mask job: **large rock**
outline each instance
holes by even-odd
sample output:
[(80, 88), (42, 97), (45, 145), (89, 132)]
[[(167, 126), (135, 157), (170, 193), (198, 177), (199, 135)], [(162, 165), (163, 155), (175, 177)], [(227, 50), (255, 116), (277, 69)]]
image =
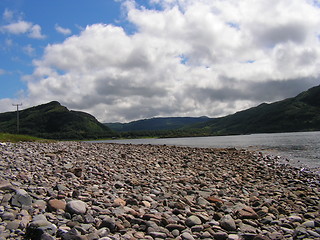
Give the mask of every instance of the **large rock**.
[(62, 200), (56, 199), (52, 199), (48, 201), (48, 209), (52, 211), (55, 211), (59, 209), (65, 210), (66, 208), (66, 202)]
[(31, 206), (32, 202), (32, 198), (31, 197), (26, 191), (22, 189), (18, 189), (14, 195), (13, 196), (11, 200), (11, 204), (14, 206), (18, 207), (27, 206)]
[(228, 234), (225, 232), (220, 231), (218, 232), (213, 233), (213, 236), (215, 240), (224, 240), (228, 239)]
[(184, 232), (181, 236), (183, 240), (194, 240), (195, 239), (190, 233), (186, 232)]
[(202, 223), (199, 217), (198, 217), (194, 215), (193, 215), (189, 217), (188, 217), (185, 222), (185, 224), (189, 227), (195, 226), (196, 225), (200, 225)]
[(220, 224), (222, 228), (228, 231), (235, 231), (237, 229), (236, 224), (233, 218), (229, 215), (225, 215), (225, 217), (224, 215), (220, 221)]
[(84, 202), (80, 200), (71, 200), (73, 201), (69, 201), (66, 206), (66, 211), (72, 214), (85, 214), (87, 210), (87, 204)]
[(28, 226), (26, 230), (26, 237), (27, 239), (38, 240), (42, 240), (44, 236), (42, 235), (45, 235), (47, 239), (48, 239), (47, 235), (52, 236), (54, 236), (55, 235), (57, 231), (57, 227), (56, 225), (49, 222), (44, 215), (36, 215), (33, 220)]
[(258, 215), (251, 207), (247, 206), (243, 206), (243, 207), (237, 210), (236, 213), (239, 218), (244, 219), (258, 219), (259, 217)]

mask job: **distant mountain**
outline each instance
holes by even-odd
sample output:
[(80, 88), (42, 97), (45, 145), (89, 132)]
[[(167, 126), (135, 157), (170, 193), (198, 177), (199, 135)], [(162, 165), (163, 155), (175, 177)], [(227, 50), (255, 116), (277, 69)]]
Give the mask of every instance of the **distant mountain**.
[[(91, 115), (83, 112), (71, 111), (56, 101), (19, 111), (20, 119), (20, 133), (31, 135), (39, 137), (58, 139), (96, 139), (116, 136), (129, 137), (140, 137), (144, 136), (163, 137), (197, 136), (220, 135), (286, 132), (311, 131), (320, 131), (320, 85), (299, 94), (295, 97), (268, 104), (264, 103), (258, 106), (223, 117), (219, 118), (197, 117), (172, 117), (145, 119), (126, 123), (109, 123), (103, 124), (99, 122)], [(6, 113), (0, 113), (0, 132), (16, 133), (16, 112), (8, 112)]]
[[(71, 111), (56, 101), (19, 111), (20, 127), (19, 133), (31, 135), (45, 138), (58, 139), (74, 139), (99, 138), (111, 136), (114, 133), (106, 126), (99, 122), (91, 115), (87, 113), (76, 111)], [(17, 132), (16, 128), (17, 118), (16, 112), (8, 112), (4, 113), (0, 113), (0, 132), (15, 133)]]
[(320, 86), (316, 86), (298, 95), (298, 96), (269, 104), (264, 103), (258, 106), (224, 117), (212, 119), (204, 123), (197, 124), (189, 128), (203, 132), (209, 135), (219, 135), (240, 134), (263, 133), (291, 132), (306, 131), (320, 131)]
[(160, 118), (156, 118), (146, 119), (134, 121), (127, 123), (105, 123), (105, 125), (115, 131), (120, 132), (145, 131), (153, 131), (170, 130), (174, 130), (182, 128), (186, 126), (198, 123), (202, 123), (207, 121), (210, 119), (207, 117), (158, 117)]

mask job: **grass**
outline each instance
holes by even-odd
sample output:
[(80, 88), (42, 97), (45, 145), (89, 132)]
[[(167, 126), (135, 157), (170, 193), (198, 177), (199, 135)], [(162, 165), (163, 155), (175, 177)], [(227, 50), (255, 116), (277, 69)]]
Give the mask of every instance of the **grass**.
[(4, 133), (0, 133), (0, 142), (30, 142), (41, 141), (41, 142), (50, 141), (48, 140), (31, 136), (27, 135), (14, 134)]

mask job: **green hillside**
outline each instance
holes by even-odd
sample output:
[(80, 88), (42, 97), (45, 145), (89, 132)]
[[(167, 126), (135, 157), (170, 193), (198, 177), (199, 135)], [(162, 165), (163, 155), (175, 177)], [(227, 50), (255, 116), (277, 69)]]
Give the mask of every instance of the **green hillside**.
[(204, 131), (209, 135), (247, 134), (254, 133), (264, 133), (287, 132), (310, 131), (320, 131), (320, 86), (316, 86), (306, 91), (293, 98), (289, 98), (281, 101), (269, 104), (264, 103), (256, 107), (252, 108), (224, 117), (213, 119), (204, 123), (195, 125), (191, 127), (195, 130)]
[[(43, 138), (60, 139), (94, 139), (118, 136), (131, 138), (140, 137), (172, 137), (222, 135), (262, 133), (290, 132), (307, 131), (320, 131), (320, 85), (306, 91), (293, 98), (289, 98), (284, 100), (269, 104), (264, 103), (258, 106), (227, 116), (219, 118), (213, 118), (201, 117), (197, 118), (187, 117), (174, 117), (145, 119), (127, 123), (115, 123), (101, 124), (91, 115), (83, 112), (71, 111), (56, 101), (19, 111), (20, 121), (20, 133)], [(17, 121), (15, 112), (0, 113), (0, 133), (17, 133), (16, 125)]]
[(207, 122), (210, 119), (206, 117), (161, 117), (160, 118), (156, 118), (146, 119), (134, 121), (127, 123), (106, 123), (104, 124), (113, 130), (119, 132), (142, 131), (151, 131), (172, 130), (179, 129), (192, 124)]
[[(45, 138), (58, 139), (74, 139), (99, 138), (111, 136), (114, 133), (106, 126), (97, 121), (92, 115), (82, 112), (69, 110), (58, 102), (54, 101), (49, 103), (33, 107), (19, 111), (20, 126), (19, 133)], [(16, 112), (0, 113), (0, 132), (13, 133), (17, 133), (17, 125)]]

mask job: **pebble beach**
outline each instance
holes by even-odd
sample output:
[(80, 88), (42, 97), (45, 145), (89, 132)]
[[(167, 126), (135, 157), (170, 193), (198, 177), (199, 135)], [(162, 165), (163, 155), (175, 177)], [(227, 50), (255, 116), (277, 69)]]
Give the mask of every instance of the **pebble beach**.
[(169, 239), (184, 240), (202, 239), (235, 240), (320, 239), (320, 177), (316, 174), (279, 163), (276, 158), (243, 149), (223, 149), (168, 146), (70, 142), (55, 142), (49, 143), (31, 142), (21, 143), (0, 143), (0, 239), (79, 240), (136, 240), (140, 239), (151, 240)]

